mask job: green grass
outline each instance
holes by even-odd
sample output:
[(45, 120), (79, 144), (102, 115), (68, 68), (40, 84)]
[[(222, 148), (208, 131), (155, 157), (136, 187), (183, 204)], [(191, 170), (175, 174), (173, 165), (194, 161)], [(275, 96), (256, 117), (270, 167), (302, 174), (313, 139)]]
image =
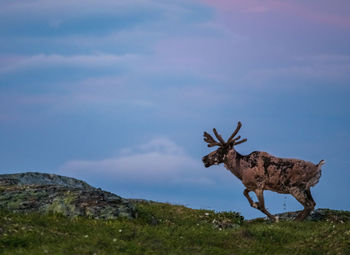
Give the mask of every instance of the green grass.
[(138, 203), (138, 218), (133, 220), (124, 219), (112, 220), (99, 220), (80, 217), (71, 219), (57, 214), (46, 215), (34, 214), (18, 214), (0, 211), (0, 254), (36, 254), (133, 254), (225, 254), (229, 255), (240, 254), (350, 254), (350, 223), (328, 221), (320, 222), (282, 222), (270, 224), (262, 221), (246, 222), (237, 213), (231, 212), (216, 213), (208, 210), (195, 210), (181, 206), (159, 203)]

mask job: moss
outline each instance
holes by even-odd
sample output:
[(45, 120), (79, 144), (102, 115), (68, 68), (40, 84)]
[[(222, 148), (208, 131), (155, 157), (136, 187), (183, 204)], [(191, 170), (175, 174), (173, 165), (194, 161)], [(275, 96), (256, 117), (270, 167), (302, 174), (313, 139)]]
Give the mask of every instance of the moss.
[(74, 204), (76, 197), (72, 194), (70, 192), (66, 192), (65, 194), (64, 192), (64, 196), (59, 196), (53, 199), (53, 201), (49, 204), (43, 206), (41, 210), (44, 212), (50, 213), (58, 213), (62, 214), (66, 216), (74, 216), (75, 214), (76, 208)]

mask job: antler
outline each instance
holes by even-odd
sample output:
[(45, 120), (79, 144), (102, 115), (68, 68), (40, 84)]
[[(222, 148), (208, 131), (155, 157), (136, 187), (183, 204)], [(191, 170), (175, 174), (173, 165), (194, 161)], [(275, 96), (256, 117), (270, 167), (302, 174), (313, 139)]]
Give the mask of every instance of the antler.
[(235, 130), (229, 138), (226, 143), (233, 143), (233, 147), (235, 145), (237, 145), (247, 141), (247, 139), (246, 138), (241, 140), (242, 141), (236, 141), (238, 140), (242, 137), (241, 136), (235, 137), (237, 138), (234, 138), (237, 134), (239, 131), (242, 125), (240, 121), (239, 121)]
[(234, 137), (239, 131), (242, 125), (240, 121), (239, 121), (235, 130), (232, 134), (227, 141), (227, 143), (231, 142), (231, 141)]
[(245, 139), (240, 140), (242, 141), (234, 142), (233, 146), (243, 143), (247, 141), (246, 137)]
[(240, 136), (234, 138), (240, 129), (242, 125), (241, 122), (238, 122), (236, 129), (226, 142), (225, 141), (220, 134), (219, 135), (217, 131), (214, 127), (213, 131), (218, 141), (215, 140), (211, 135), (206, 132), (204, 132), (204, 141), (208, 143), (208, 147), (219, 146), (224, 146), (227, 144), (232, 143), (233, 146), (236, 145), (240, 144), (247, 141), (247, 139), (243, 139), (239, 141), (236, 140), (238, 140), (242, 137)]
[(214, 139), (211, 135), (206, 132), (204, 132), (204, 141), (208, 143), (208, 147), (219, 146), (221, 146), (221, 144)]
[(221, 135), (218, 134), (215, 128), (213, 128), (213, 131), (215, 135), (222, 145), (225, 145), (226, 143), (224, 140), (221, 136)]

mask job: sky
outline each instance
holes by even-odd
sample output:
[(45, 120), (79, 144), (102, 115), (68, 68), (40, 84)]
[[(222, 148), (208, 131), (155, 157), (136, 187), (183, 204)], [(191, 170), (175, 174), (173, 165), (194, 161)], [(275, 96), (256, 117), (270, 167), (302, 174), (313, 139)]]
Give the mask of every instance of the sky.
[[(211, 132), (214, 127), (227, 139), (241, 120), (243, 125), (239, 135), (249, 140), (235, 148), (243, 155), (255, 151), (264, 151), (279, 157), (303, 159), (315, 163), (325, 159), (320, 182), (311, 190), (318, 208), (350, 210), (350, 100), (350, 2), (346, 0), (265, 0), (91, 0), (61, 1), (33, 0), (0, 0), (0, 174), (33, 171), (59, 174), (82, 179), (93, 185), (127, 198), (140, 198), (220, 211), (225, 210), (237, 211), (247, 218), (264, 216), (261, 212), (250, 207), (243, 193), (244, 185), (221, 165), (205, 168), (200, 159), (214, 149), (207, 147), (203, 140), (203, 131)], [(302, 209), (301, 205), (291, 196), (266, 191), (265, 196), (266, 207), (273, 213)]]

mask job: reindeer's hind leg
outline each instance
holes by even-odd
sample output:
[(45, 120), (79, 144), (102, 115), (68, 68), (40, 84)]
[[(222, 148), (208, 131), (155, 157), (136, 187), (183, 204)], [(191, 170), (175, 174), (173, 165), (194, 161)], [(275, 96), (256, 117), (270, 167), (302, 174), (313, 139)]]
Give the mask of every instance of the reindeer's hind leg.
[(275, 217), (266, 210), (264, 202), (263, 190), (261, 189), (259, 189), (254, 191), (257, 197), (259, 202), (258, 201), (258, 206), (257, 210), (258, 209), (265, 214), (271, 219), (275, 221), (276, 219)]
[(299, 213), (295, 219), (295, 221), (301, 221), (305, 219), (310, 213), (314, 208), (316, 204), (313, 199), (311, 195), (310, 189), (304, 190), (296, 188), (291, 190), (291, 194), (304, 206), (304, 210)]

